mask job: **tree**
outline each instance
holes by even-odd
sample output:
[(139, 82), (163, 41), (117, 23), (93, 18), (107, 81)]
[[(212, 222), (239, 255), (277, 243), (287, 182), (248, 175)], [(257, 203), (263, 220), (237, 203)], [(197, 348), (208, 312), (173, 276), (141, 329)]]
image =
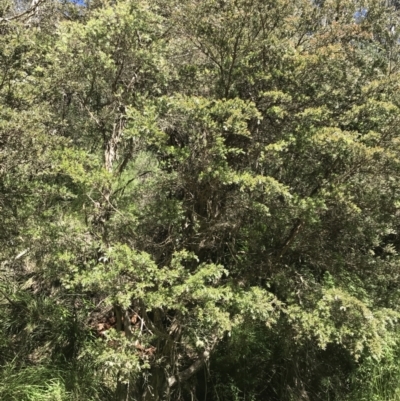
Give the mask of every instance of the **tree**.
[[(233, 379), (236, 391), (254, 386), (253, 396), (284, 400), (343, 396), (348, 388), (342, 377), (362, 370), (357, 366), (370, 358), (380, 360), (397, 349), (398, 181), (398, 40), (388, 26), (398, 20), (396, 12), (375, 0), (365, 2), (331, 1), (315, 4), (307, 0), (268, 2), (257, 0), (144, 2), (93, 3), (88, 7), (48, 4), (41, 10), (60, 9), (60, 13), (43, 12), (35, 23), (27, 23), (22, 17), (3, 19), (2, 87), (2, 167), (0, 179), (3, 234), (1, 238), (3, 329), (1, 340), (4, 381), (21, 383), (33, 365), (44, 369), (30, 387), (20, 385), (14, 399), (24, 399), (32, 388), (44, 399), (46, 393), (60, 391), (65, 399), (165, 400), (195, 396), (199, 374), (214, 353), (217, 368), (223, 351), (232, 369), (229, 377), (217, 370), (225, 399), (232, 399), (223, 380)], [(259, 365), (247, 365), (246, 375), (254, 374), (254, 381), (244, 381), (231, 372), (241, 370), (237, 338), (244, 342), (250, 356), (260, 343)], [(326, 377), (312, 367), (335, 358), (336, 369)], [(280, 373), (266, 387), (258, 388), (269, 369)], [(369, 10), (361, 19), (356, 16), (360, 9)], [(332, 376), (337, 389), (327, 385)], [(24, 355), (15, 366), (15, 355)]]

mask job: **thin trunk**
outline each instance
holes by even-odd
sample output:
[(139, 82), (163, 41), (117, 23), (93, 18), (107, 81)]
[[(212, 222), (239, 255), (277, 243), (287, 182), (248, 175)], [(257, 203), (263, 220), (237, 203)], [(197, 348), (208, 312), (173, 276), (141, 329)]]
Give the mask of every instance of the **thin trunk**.
[[(110, 136), (108, 137), (106, 132), (103, 132), (104, 144), (104, 166), (109, 173), (112, 173), (116, 163), (118, 162), (118, 145), (120, 141), (125, 122), (123, 117), (121, 115), (118, 120), (114, 123), (113, 130)], [(117, 331), (121, 332), (123, 331), (127, 338), (131, 337), (131, 325), (128, 310), (123, 310), (120, 305), (116, 304), (114, 307), (116, 322), (116, 327)], [(130, 397), (130, 383), (122, 379), (118, 374), (115, 396), (115, 401), (129, 401)], [(101, 191), (105, 202), (104, 206), (105, 210), (105, 221), (111, 216), (107, 211), (111, 205), (111, 187), (106, 187)], [(106, 228), (104, 224), (103, 235), (103, 240), (106, 246), (108, 246), (108, 237)]]
[[(128, 384), (122, 381), (120, 377), (118, 377), (117, 382), (116, 395), (115, 400), (118, 401), (128, 401), (129, 399), (129, 389)], [(125, 315), (120, 305), (115, 305), (114, 308), (115, 315), (116, 321), (116, 327), (117, 331), (121, 332), (124, 329)]]
[(129, 401), (129, 387), (128, 383), (120, 382), (122, 381), (118, 380), (117, 385), (116, 394), (116, 396), (115, 400), (118, 401)]

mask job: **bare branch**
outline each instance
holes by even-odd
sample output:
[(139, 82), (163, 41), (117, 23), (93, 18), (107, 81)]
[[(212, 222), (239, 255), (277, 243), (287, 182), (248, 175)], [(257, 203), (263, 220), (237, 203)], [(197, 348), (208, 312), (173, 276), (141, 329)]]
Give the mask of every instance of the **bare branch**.
[(21, 13), (8, 18), (0, 18), (0, 23), (4, 22), (8, 22), (19, 19), (22, 17), (26, 16), (31, 17), (36, 11), (39, 5), (45, 2), (47, 0), (36, 0), (38, 1), (33, 1), (31, 7), (25, 11)]

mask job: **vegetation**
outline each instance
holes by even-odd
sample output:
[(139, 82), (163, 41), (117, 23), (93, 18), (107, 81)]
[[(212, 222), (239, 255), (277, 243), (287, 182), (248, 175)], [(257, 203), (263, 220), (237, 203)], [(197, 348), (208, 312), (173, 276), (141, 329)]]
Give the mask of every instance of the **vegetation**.
[(195, 400), (224, 401), (395, 401), (400, 399), (400, 11), (397, 3), (378, 0), (136, 0), (69, 2), (50, 0), (0, 0), (0, 399), (6, 401), (130, 401)]

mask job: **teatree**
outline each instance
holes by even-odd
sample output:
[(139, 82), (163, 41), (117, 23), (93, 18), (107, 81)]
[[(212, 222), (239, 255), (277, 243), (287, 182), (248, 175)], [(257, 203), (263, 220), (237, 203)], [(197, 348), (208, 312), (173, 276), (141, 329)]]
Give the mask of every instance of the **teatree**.
[[(397, 276), (398, 264), (399, 128), (397, 12), (376, 1), (327, 1), (316, 4), (307, 0), (267, 2), (258, 0), (170, 2), (121, 1), (114, 4), (96, 3), (62, 16), (42, 11), (29, 21), (19, 17), (1, 22), (2, 36), (1, 164), (2, 258), (1, 300), (4, 310), (2, 346), (6, 380), (20, 382), (22, 367), (33, 363), (48, 370), (66, 364), (63, 398), (175, 399), (193, 392), (193, 379), (224, 339), (223, 349), (237, 350), (237, 338), (243, 338), (254, 351), (253, 334), (259, 343), (271, 339), (275, 347), (284, 346), (277, 370), (286, 381), (267, 384), (269, 395), (283, 399), (321, 396), (323, 385), (317, 362), (334, 350), (352, 361), (378, 360), (396, 349), (398, 309)], [(269, 369), (268, 348), (263, 344), (262, 366)], [(24, 356), (17, 367), (11, 363), (17, 353)], [(315, 392), (308, 391), (313, 376)], [(82, 372), (82, 378), (74, 378), (74, 371)], [(46, 387), (31, 387), (46, 393)], [(105, 327), (113, 317), (116, 324)], [(230, 344), (228, 334), (236, 336)]]
[[(54, 276), (46, 258), (50, 253), (48, 237), (59, 231), (51, 229), (58, 210), (62, 213), (66, 201), (76, 198), (65, 175), (60, 176), (61, 164), (59, 153), (67, 144), (63, 138), (55, 135), (55, 116), (47, 102), (42, 99), (42, 71), (45, 64), (44, 55), (47, 42), (51, 42), (52, 37), (44, 37), (45, 41), (38, 44), (38, 30), (29, 28), (23, 21), (16, 19), (11, 22), (2, 21), (1, 26), (1, 126), (0, 130), (1, 152), (0, 160), (1, 210), (1, 266), (0, 301), (2, 306), (1, 351), (2, 380), (1, 399), (55, 399), (69, 396), (53, 362), (67, 350), (69, 344), (74, 348), (72, 339), (75, 315), (71, 297), (64, 298), (54, 287)], [(45, 226), (47, 231), (45, 236), (40, 235)], [(55, 357), (55, 349), (60, 354)], [(29, 368), (33, 364), (38, 366)]]
[[(253, 195), (257, 205), (246, 210), (250, 225), (242, 224), (241, 231), (235, 238), (235, 265), (258, 267), (246, 271), (246, 277), (251, 283), (263, 279), (291, 305), (302, 314), (305, 326), (294, 328), (307, 336), (319, 336), (316, 319), (311, 333), (303, 330), (311, 322), (307, 310), (314, 310), (323, 297), (324, 273), (330, 272), (341, 290), (353, 294), (368, 307), (375, 308), (375, 321), (390, 329), (397, 311), (379, 310), (387, 296), (374, 297), (377, 286), (371, 283), (378, 278), (388, 280), (375, 270), (377, 266), (386, 265), (386, 275), (395, 266), (396, 250), (381, 244), (397, 230), (397, 143), (398, 115), (396, 63), (392, 61), (397, 55), (396, 29), (392, 37), (388, 32), (389, 20), (396, 26), (397, 14), (378, 3), (324, 2), (323, 6), (314, 7), (308, 2), (274, 3), (274, 11), (285, 10), (266, 30), (251, 30), (271, 14), (248, 12), (252, 8), (266, 5), (253, 2), (225, 2), (220, 6), (215, 2), (186, 2), (177, 13), (176, 24), (191, 44), (191, 54), (182, 66), (182, 73), (208, 82), (203, 93), (207, 93), (211, 75), (217, 97), (240, 97), (254, 102), (261, 116), (252, 130), (252, 141), (246, 144), (249, 154), (247, 168), (278, 182), (285, 191), (275, 198), (263, 198), (259, 192)], [(381, 330), (376, 331), (363, 317), (348, 311), (338, 315), (332, 313), (329, 306), (325, 315), (321, 314), (317, 319), (323, 327), (340, 324), (358, 325), (355, 335), (359, 340), (350, 339), (345, 346), (356, 354), (365, 350), (369, 336), (378, 340), (385, 336)], [(364, 6), (368, 11), (360, 21), (355, 21), (354, 13)], [(376, 248), (388, 250), (382, 261), (376, 255)], [(376, 358), (380, 354), (379, 347), (371, 343), (370, 350)], [(225, 41), (224, 33), (236, 29)], [(252, 63), (246, 63), (246, 57), (251, 55)], [(244, 45), (251, 39), (251, 50)], [(212, 6), (212, 18), (207, 17)], [(335, 342), (335, 335), (327, 342)], [(359, 308), (357, 301), (352, 308)]]
[[(163, 121), (153, 120), (152, 107), (159, 113), (173, 105), (177, 116), (187, 121), (190, 108), (194, 107), (193, 118), (199, 120), (198, 127), (205, 126), (211, 136), (221, 130), (247, 136), (246, 122), (255, 112), (249, 105), (242, 102), (218, 103), (215, 107), (208, 101), (194, 99), (193, 107), (187, 104), (192, 99), (166, 98), (152, 105), (147, 99), (157, 98), (166, 89), (160, 86), (160, 79), (167, 82), (169, 71), (160, 67), (167, 64), (163, 57), (163, 40), (159, 20), (143, 5), (122, 3), (116, 7), (100, 9), (84, 24), (65, 23), (61, 25), (59, 39), (47, 55), (49, 76), (45, 97), (52, 100), (59, 113), (57, 135), (70, 141), (69, 147), (60, 154), (62, 172), (70, 177), (71, 187), (84, 208), (81, 217), (77, 212), (79, 203), (59, 217), (60, 235), (53, 235), (51, 241), (58, 252), (46, 256), (46, 263), (53, 265), (53, 275), (64, 275), (63, 287), (77, 292), (88, 291), (101, 303), (112, 306), (116, 314), (118, 331), (124, 330), (125, 338), (112, 336), (105, 344), (110, 344), (112, 352), (103, 347), (98, 352), (90, 345), (84, 355), (90, 355), (106, 375), (114, 375), (117, 397), (125, 397), (128, 391), (144, 397), (162, 397), (164, 393), (192, 376), (202, 365), (217, 342), (248, 309), (255, 318), (267, 319), (274, 311), (273, 296), (261, 289), (236, 290), (236, 286), (222, 277), (230, 274), (222, 265), (197, 256), (184, 245), (188, 242), (179, 227), (184, 223), (185, 211), (180, 201), (164, 192), (168, 184), (175, 185), (180, 176), (169, 169), (167, 161), (157, 161), (152, 152), (146, 154), (148, 144), (155, 146), (153, 135), (160, 140), (163, 151), (165, 145), (172, 161), (185, 159), (184, 153), (166, 143), (168, 136), (163, 131)], [(213, 140), (208, 172), (220, 164), (221, 174), (232, 174), (224, 165), (227, 154), (241, 153), (240, 149), (223, 146), (223, 137)], [(123, 178), (130, 174), (141, 176), (139, 158), (148, 159), (147, 165), (153, 166), (145, 179)], [(173, 240), (154, 238), (154, 232), (165, 235), (163, 225), (176, 226)], [(137, 314), (144, 323), (139, 334), (130, 327), (131, 313)], [(84, 155), (96, 154), (104, 167), (96, 172), (95, 159), (91, 164), (83, 162)], [(141, 351), (146, 346), (155, 345), (157, 350), (154, 361)], [(137, 380), (137, 372), (150, 370), (151, 380)], [(177, 256), (189, 251), (184, 264), (177, 263)], [(125, 200), (139, 196), (134, 209)], [(135, 373), (137, 384), (129, 382)], [(159, 247), (158, 241), (166, 242), (166, 247)], [(131, 128), (124, 128), (132, 120)], [(136, 350), (137, 355), (127, 356)], [(174, 117), (170, 124), (177, 124)], [(159, 218), (154, 212), (160, 210)]]

